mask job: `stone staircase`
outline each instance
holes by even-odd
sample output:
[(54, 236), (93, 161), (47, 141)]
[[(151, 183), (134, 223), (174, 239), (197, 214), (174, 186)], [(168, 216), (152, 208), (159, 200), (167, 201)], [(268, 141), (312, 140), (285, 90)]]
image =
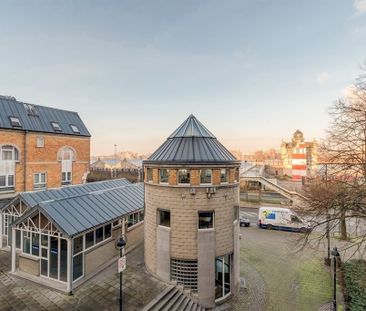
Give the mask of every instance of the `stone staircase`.
[(144, 307), (142, 311), (205, 311), (208, 310), (202, 307), (195, 300), (191, 295), (189, 290), (184, 290), (183, 286), (179, 285), (171, 285), (167, 288), (154, 299), (150, 303)]

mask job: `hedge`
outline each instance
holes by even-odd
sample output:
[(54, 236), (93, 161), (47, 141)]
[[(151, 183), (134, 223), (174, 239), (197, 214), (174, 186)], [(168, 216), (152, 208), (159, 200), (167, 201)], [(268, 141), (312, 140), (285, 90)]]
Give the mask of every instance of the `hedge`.
[(346, 309), (350, 311), (366, 311), (366, 260), (351, 260), (343, 264), (345, 300), (346, 305)]

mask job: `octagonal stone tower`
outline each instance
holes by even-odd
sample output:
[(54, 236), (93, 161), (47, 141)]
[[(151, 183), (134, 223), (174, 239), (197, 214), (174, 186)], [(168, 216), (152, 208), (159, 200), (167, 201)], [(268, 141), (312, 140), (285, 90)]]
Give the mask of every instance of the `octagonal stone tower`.
[(147, 160), (143, 162), (145, 189), (145, 264), (149, 272), (165, 282), (175, 281), (196, 292), (200, 303), (203, 307), (210, 308), (214, 306), (216, 301), (222, 300), (237, 292), (239, 287), (240, 262), (239, 257), (239, 170), (240, 162), (191, 114)]

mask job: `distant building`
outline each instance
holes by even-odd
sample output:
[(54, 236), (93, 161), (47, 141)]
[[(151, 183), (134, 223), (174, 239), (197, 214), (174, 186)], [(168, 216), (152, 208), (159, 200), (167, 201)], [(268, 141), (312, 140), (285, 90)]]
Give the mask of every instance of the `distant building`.
[(20, 102), (12, 97), (0, 96), (0, 199), (12, 198), (19, 192), (59, 187), (63, 185), (79, 184), (84, 182), (89, 170), (90, 148), (90, 134), (77, 112), (68, 111)]
[(148, 159), (143, 162), (145, 180), (145, 263), (148, 271), (165, 282), (175, 281), (197, 294), (200, 305), (206, 308), (213, 308), (216, 303), (238, 292), (240, 279), (239, 219), (239, 169), (240, 163), (192, 114)]
[(281, 146), (281, 156), (283, 163), (283, 173), (293, 177), (291, 178), (294, 180), (299, 180), (303, 177), (309, 177), (313, 175), (316, 169), (317, 161), (317, 153), (318, 145), (315, 139), (311, 142), (306, 142), (303, 133), (298, 129), (293, 135), (291, 142), (282, 141)]
[(103, 170), (109, 169), (118, 170), (137, 170), (142, 168), (142, 160), (131, 159), (131, 160), (126, 159), (122, 160), (116, 159), (108, 159), (102, 160), (101, 158), (97, 158), (99, 159), (91, 164), (91, 169), (98, 170), (98, 169)]

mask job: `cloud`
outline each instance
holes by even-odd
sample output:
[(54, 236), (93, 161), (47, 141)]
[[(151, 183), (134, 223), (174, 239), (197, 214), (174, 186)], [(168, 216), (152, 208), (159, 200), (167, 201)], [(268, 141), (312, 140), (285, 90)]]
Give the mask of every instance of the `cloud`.
[(320, 72), (317, 76), (316, 81), (318, 84), (325, 84), (329, 79), (329, 74), (327, 72), (323, 72), (321, 74)]
[(366, 0), (354, 0), (354, 4), (353, 5), (357, 12), (361, 14), (366, 12)]

